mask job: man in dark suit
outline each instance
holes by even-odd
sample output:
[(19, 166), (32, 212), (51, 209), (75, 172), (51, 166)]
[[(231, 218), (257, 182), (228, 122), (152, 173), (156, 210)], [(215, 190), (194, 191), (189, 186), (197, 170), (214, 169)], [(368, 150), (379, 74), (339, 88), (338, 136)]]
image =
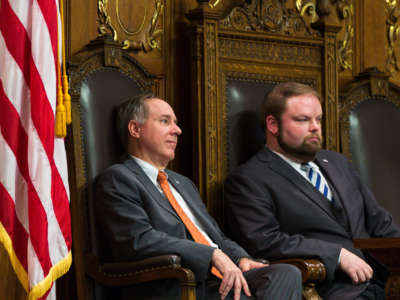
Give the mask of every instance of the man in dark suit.
[[(198, 282), (196, 293), (198, 299), (247, 299), (252, 295), (259, 299), (301, 299), (301, 275), (295, 267), (285, 264), (269, 266), (251, 259), (248, 253), (234, 242), (226, 238), (216, 223), (208, 213), (195, 186), (188, 178), (166, 169), (169, 162), (174, 158), (178, 137), (181, 133), (173, 110), (168, 103), (151, 95), (142, 95), (129, 100), (118, 109), (118, 125), (121, 138), (130, 156), (122, 163), (111, 166), (101, 174), (96, 184), (97, 190), (96, 210), (98, 223), (103, 230), (109, 256), (114, 260), (121, 261), (138, 259), (165, 254), (176, 254), (181, 257), (183, 266), (192, 270)], [(135, 287), (122, 292), (128, 295), (134, 293), (136, 299), (169, 299), (179, 296), (176, 281), (164, 281)]]
[(327, 280), (317, 288), (323, 299), (383, 299), (382, 282), (385, 278), (385, 270), (380, 264), (353, 247), (352, 238), (385, 237), (400, 237), (400, 227), (393, 223), (391, 215), (378, 204), (371, 192), (361, 181), (359, 177), (345, 157), (335, 152), (321, 150), (322, 140), (321, 131), (322, 109), (318, 93), (306, 85), (290, 82), (277, 85), (265, 98), (264, 111), (266, 134), (266, 146), (231, 174), (226, 180), (225, 188), (228, 228), (232, 229), (232, 237), (254, 257), (277, 259), (288, 257), (318, 258), (324, 263), (327, 273)]

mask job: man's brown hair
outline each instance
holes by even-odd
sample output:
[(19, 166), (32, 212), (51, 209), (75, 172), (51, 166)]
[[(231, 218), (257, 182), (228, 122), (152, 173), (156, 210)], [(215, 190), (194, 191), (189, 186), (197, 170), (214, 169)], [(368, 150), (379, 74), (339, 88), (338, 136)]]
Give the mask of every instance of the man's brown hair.
[(307, 85), (295, 82), (285, 82), (277, 85), (265, 96), (263, 106), (263, 110), (264, 120), (269, 115), (274, 116), (279, 123), (282, 115), (286, 108), (286, 104), (288, 99), (292, 97), (297, 96), (308, 94), (311, 94), (316, 97), (321, 101), (321, 97), (317, 91), (311, 87)]

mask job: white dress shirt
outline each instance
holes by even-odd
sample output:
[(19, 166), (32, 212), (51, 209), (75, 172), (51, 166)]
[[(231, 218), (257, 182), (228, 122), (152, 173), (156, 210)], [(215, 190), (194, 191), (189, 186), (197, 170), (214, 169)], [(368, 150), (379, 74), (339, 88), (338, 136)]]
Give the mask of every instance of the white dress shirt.
[[(218, 248), (218, 245), (213, 242), (195, 216), (194, 216), (189, 207), (183, 198), (175, 188), (168, 182), (170, 188), (174, 196), (178, 203), (189, 218), (197, 228), (205, 237), (212, 247)], [(138, 164), (154, 185), (155, 185), (162, 195), (164, 194), (157, 180), (159, 170), (151, 164), (136, 157), (131, 155), (131, 156)], [(168, 179), (168, 174), (165, 172), (166, 175)]]
[[(298, 163), (291, 160), (282, 154), (274, 151), (273, 152), (279, 156), (291, 166), (300, 174), (309, 182), (312, 184), (310, 180), (307, 175), (307, 172), (304, 171), (301, 166), (301, 163)], [(314, 169), (318, 171), (323, 178), (324, 178), (325, 182), (328, 182), (321, 171), (320, 170), (318, 165), (311, 161), (309, 161), (308, 164)]]

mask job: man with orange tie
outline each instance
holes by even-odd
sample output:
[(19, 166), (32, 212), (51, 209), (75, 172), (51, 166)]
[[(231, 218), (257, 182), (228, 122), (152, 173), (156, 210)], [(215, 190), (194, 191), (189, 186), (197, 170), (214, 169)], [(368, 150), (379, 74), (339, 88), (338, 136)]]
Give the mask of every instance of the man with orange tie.
[[(256, 299), (301, 300), (301, 274), (295, 267), (283, 264), (269, 265), (253, 260), (245, 250), (226, 237), (208, 213), (194, 184), (188, 178), (166, 169), (169, 162), (174, 158), (178, 137), (182, 133), (170, 104), (150, 94), (134, 97), (121, 105), (118, 111), (118, 129), (121, 139), (129, 155), (124, 162), (112, 166), (103, 172), (98, 179), (96, 186), (97, 193), (96, 212), (98, 223), (102, 230), (107, 247), (105, 251), (115, 261), (126, 261), (172, 253), (181, 256), (183, 266), (193, 270), (197, 283), (196, 293), (197, 299), (248, 299), (252, 297)], [(166, 280), (121, 290), (122, 298), (134, 295), (135, 299), (179, 299), (179, 283), (173, 280)]]

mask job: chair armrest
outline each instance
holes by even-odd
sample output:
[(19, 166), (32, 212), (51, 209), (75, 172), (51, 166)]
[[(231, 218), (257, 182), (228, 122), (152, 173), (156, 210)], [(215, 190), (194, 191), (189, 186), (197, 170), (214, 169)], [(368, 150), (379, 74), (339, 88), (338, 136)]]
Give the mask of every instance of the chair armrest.
[(318, 260), (314, 259), (308, 259), (293, 258), (289, 259), (278, 260), (271, 262), (271, 264), (282, 263), (291, 264), (295, 266), (300, 270), (302, 274), (303, 290), (303, 299), (308, 300), (322, 300), (320, 296), (319, 296), (315, 287), (317, 283), (322, 282), (326, 277), (326, 271), (323, 263)]
[(307, 259), (294, 258), (290, 259), (285, 259), (271, 262), (272, 264), (281, 263), (291, 264), (299, 268), (302, 274), (302, 279), (303, 283), (318, 283), (324, 281), (326, 277), (326, 271), (323, 263), (318, 260), (314, 259)]
[(155, 280), (170, 279), (176, 279), (180, 281), (182, 286), (195, 287), (196, 283), (194, 273), (189, 269), (181, 267), (181, 258), (176, 255), (166, 255), (158, 256), (137, 261), (112, 263), (99, 263), (98, 258), (92, 254), (85, 255), (85, 267), (87, 275), (103, 285), (117, 287), (126, 286)]

